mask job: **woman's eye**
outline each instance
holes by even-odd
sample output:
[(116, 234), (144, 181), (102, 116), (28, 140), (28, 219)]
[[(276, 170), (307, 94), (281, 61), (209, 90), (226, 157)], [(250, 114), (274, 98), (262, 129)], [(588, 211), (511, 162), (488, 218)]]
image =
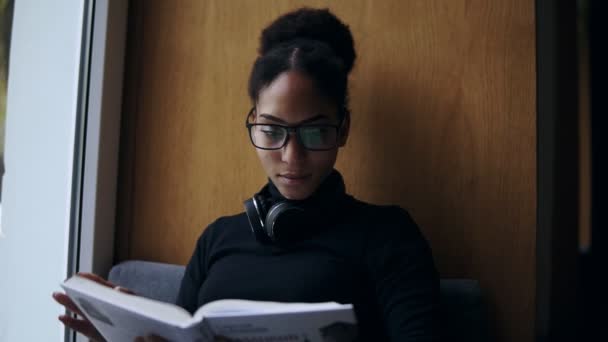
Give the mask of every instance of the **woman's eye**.
[(266, 136), (270, 138), (277, 138), (282, 136), (281, 132), (279, 130), (273, 129), (262, 129), (262, 133)]
[(309, 130), (310, 134), (320, 136), (325, 136), (329, 133), (329, 129), (326, 127), (313, 127)]

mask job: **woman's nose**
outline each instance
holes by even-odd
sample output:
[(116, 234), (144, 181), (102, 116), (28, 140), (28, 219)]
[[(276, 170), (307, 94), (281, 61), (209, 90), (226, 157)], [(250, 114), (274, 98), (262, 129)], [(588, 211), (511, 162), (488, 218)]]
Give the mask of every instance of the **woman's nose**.
[(282, 161), (289, 163), (294, 163), (292, 162), (300, 161), (304, 159), (307, 152), (305, 148), (301, 144), (294, 133), (291, 133), (287, 142), (282, 150)]

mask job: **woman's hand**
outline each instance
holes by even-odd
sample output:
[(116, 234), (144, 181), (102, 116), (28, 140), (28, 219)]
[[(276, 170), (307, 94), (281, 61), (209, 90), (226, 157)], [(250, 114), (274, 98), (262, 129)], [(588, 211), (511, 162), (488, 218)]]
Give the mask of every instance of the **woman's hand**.
[[(64, 306), (67, 310), (77, 314), (80, 318), (73, 317), (70, 315), (60, 315), (58, 318), (64, 325), (78, 332), (95, 341), (106, 341), (99, 332), (83, 314), (74, 303), (66, 294), (59, 292), (54, 292), (52, 295), (56, 302)], [(83, 273), (79, 272), (78, 275), (89, 279), (101, 284), (118, 290), (127, 293), (134, 294), (130, 290), (115, 286), (114, 284), (97, 275), (90, 273)]]

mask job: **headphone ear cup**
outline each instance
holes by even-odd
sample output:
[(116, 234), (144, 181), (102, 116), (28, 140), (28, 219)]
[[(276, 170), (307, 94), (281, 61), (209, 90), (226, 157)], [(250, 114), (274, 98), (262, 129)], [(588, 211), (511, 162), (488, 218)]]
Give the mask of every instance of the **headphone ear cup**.
[(260, 193), (254, 195), (253, 199), (254, 199), (258, 209), (259, 214), (262, 219), (262, 221), (264, 221), (268, 213), (269, 209), (269, 201), (265, 196)]
[(254, 235), (257, 240), (262, 243), (268, 243), (272, 242), (266, 232), (264, 220), (266, 214), (264, 202), (260, 200), (259, 196), (254, 195), (254, 197), (245, 201), (244, 202), (245, 211), (251, 228)]
[(271, 240), (276, 241), (275, 229), (277, 228), (277, 221), (281, 214), (285, 209), (289, 205), (285, 202), (279, 202), (271, 207), (269, 211), (265, 221), (265, 233), (269, 236)]
[(283, 201), (272, 206), (266, 217), (265, 224), (265, 230), (267, 235), (272, 241), (282, 243), (293, 241), (299, 238), (306, 233), (306, 229), (309, 222), (306, 211), (303, 207)]

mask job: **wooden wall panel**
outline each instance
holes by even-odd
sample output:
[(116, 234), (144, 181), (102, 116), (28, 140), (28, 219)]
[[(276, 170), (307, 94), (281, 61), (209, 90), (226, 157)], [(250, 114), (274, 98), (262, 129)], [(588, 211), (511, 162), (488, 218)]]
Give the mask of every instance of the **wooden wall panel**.
[(507, 1), (399, 1), (181, 1), (177, 7), (173, 1), (133, 1), (127, 70), (119, 207), (117, 247), (119, 259), (135, 258), (185, 264), (202, 229), (217, 217), (242, 212), (242, 202), (262, 186), (266, 179), (242, 124), (250, 105), (246, 91), (247, 78), (254, 59), (260, 30), (277, 15), (302, 5), (328, 6), (349, 24), (354, 32), (359, 57), (351, 78), (352, 127), (349, 141), (339, 158), (337, 168), (343, 173), (349, 191), (362, 200), (380, 203), (398, 203), (409, 210), (430, 240), (442, 277), (463, 277), (479, 279), (488, 299), (490, 321), (498, 341), (529, 341), (534, 337), (536, 186), (536, 133), (534, 1)]

